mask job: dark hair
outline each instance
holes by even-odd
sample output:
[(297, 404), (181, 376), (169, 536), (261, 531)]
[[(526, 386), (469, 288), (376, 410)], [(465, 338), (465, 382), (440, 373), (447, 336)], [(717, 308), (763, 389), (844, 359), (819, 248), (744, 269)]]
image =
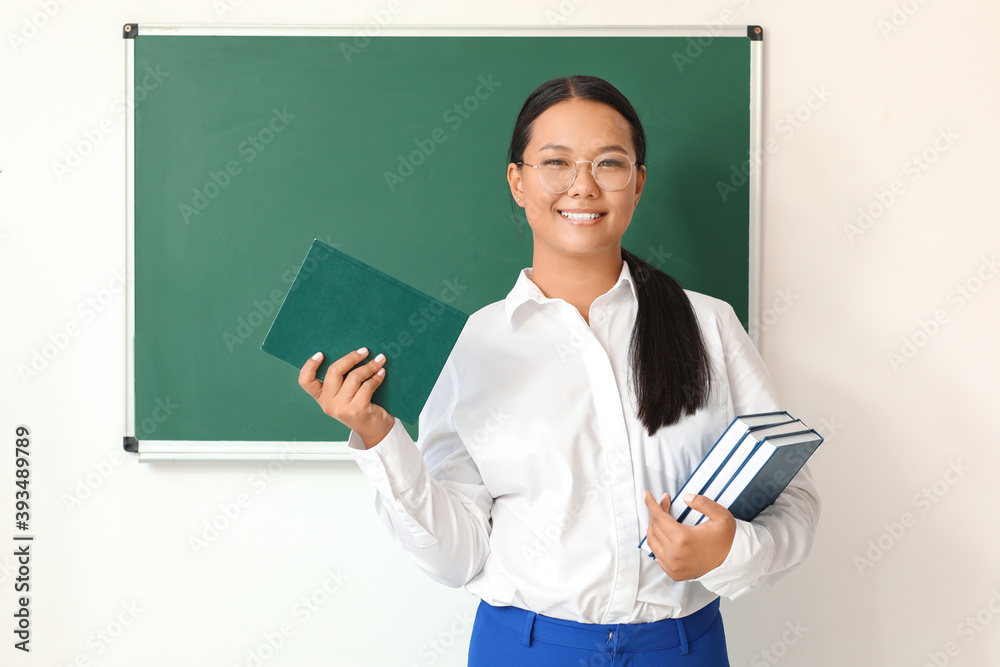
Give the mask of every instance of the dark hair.
[[(692, 305), (680, 285), (670, 276), (622, 248), (622, 255), (637, 286), (638, 310), (629, 345), (628, 361), (638, 406), (638, 416), (651, 436), (661, 427), (676, 423), (682, 416), (692, 414), (707, 403), (711, 388), (711, 372), (709, 358)], [(576, 75), (549, 80), (535, 89), (526, 99), (516, 120), (508, 153), (508, 163), (522, 162), (535, 119), (551, 106), (570, 98), (603, 103), (617, 110), (630, 125), (637, 165), (645, 165), (646, 142), (644, 130), (635, 109), (620, 91), (605, 80), (593, 76)]]

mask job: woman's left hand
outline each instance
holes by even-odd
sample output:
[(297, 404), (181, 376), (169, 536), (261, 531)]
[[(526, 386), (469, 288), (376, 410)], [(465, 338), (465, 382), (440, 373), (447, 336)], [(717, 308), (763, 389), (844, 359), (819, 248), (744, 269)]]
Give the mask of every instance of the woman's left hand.
[(667, 494), (658, 506), (649, 490), (644, 492), (644, 500), (651, 517), (647, 531), (647, 542), (661, 568), (675, 581), (683, 581), (699, 577), (722, 564), (728, 555), (736, 533), (736, 520), (728, 510), (705, 496), (695, 495), (687, 504), (693, 509), (703, 513), (707, 519), (697, 526), (685, 526), (677, 522), (669, 513), (671, 498)]

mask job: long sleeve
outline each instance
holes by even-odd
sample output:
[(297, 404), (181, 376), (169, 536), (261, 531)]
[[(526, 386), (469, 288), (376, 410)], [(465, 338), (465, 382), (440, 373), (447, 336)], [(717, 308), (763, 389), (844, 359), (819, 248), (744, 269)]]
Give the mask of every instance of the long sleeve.
[[(733, 544), (725, 562), (696, 580), (717, 595), (735, 598), (745, 593), (774, 583), (803, 561), (811, 550), (820, 513), (821, 503), (807, 463), (794, 477), (776, 501), (750, 522), (738, 520)], [(762, 359), (730, 307), (724, 338), (725, 363), (736, 415), (780, 409), (771, 380)]]
[(349, 450), (363, 472), (375, 488), (375, 510), (399, 546), (431, 579), (452, 587), (461, 587), (481, 571), (490, 551), (491, 513), (493, 501), (468, 450), (457, 432), (453, 418), (458, 389), (458, 377), (450, 356), (427, 399), (418, 419), (418, 439), (415, 443), (398, 418), (385, 438), (368, 450), (359, 435), (352, 430), (348, 440)]

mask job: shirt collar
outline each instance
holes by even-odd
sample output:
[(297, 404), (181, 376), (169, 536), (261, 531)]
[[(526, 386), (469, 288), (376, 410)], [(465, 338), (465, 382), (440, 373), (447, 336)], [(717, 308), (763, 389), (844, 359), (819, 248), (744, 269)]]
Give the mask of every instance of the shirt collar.
[[(552, 299), (544, 295), (540, 289), (531, 279), (533, 267), (526, 267), (521, 270), (515, 283), (505, 300), (505, 311), (509, 327), (515, 310), (520, 306), (530, 300), (539, 304), (562, 299)], [(621, 271), (617, 282), (606, 293), (611, 293), (623, 283), (627, 283), (633, 298), (638, 302), (635, 282), (626, 262), (623, 258)]]

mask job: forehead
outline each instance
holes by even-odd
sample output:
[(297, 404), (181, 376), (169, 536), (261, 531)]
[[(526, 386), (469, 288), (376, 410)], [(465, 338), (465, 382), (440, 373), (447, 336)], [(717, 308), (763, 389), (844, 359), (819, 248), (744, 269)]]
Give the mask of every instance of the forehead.
[(583, 154), (603, 150), (606, 146), (619, 145), (625, 148), (627, 152), (634, 155), (634, 148), (631, 136), (631, 126), (617, 110), (603, 103), (586, 100), (573, 99), (557, 103), (538, 116), (533, 123), (531, 137), (527, 147), (527, 151), (538, 151), (548, 144), (565, 147), (557, 150)]

